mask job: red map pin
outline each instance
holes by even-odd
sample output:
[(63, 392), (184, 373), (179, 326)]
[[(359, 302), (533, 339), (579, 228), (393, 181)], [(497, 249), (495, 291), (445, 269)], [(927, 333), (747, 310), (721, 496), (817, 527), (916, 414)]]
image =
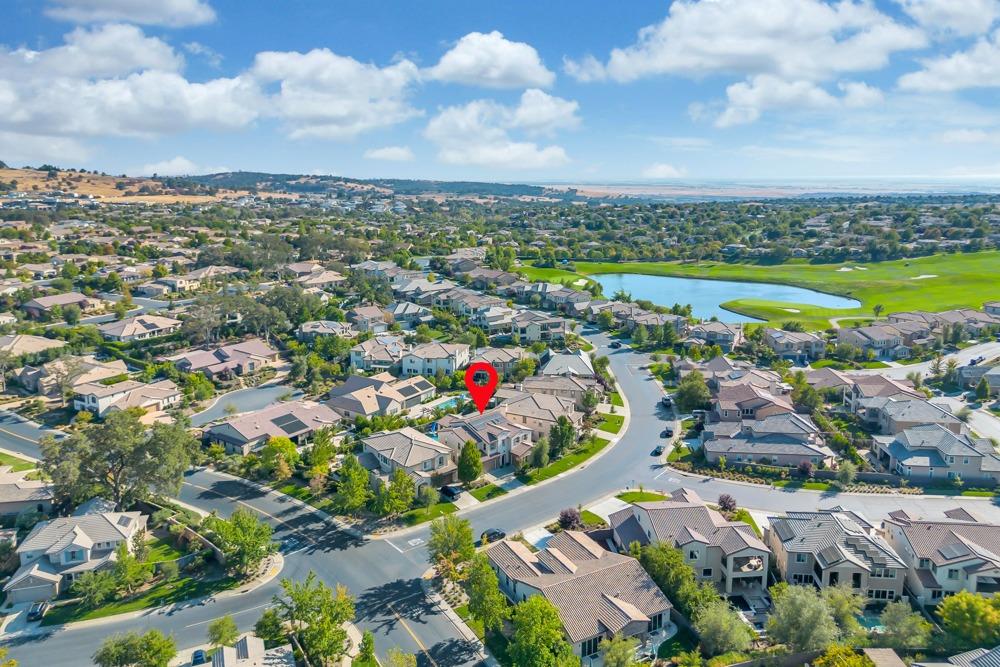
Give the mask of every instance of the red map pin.
[(484, 362), (477, 362), (469, 366), (465, 373), (465, 384), (476, 406), (482, 415), (495, 391), (498, 381), (498, 374), (491, 364)]

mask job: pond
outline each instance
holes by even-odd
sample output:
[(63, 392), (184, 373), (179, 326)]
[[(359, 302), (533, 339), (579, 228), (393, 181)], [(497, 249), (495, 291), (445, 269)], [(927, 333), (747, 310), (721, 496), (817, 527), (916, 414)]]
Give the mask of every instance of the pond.
[(759, 320), (725, 310), (719, 304), (736, 299), (762, 299), (790, 303), (790, 318), (795, 316), (792, 304), (803, 304), (836, 309), (848, 309), (860, 307), (860, 301), (802, 288), (778, 284), (728, 281), (633, 274), (602, 274), (589, 276), (602, 285), (605, 296), (609, 298), (620, 289), (630, 293), (635, 300), (648, 300), (659, 305), (669, 307), (676, 303), (692, 305), (694, 317), (705, 319), (716, 317), (722, 321), (734, 322)]

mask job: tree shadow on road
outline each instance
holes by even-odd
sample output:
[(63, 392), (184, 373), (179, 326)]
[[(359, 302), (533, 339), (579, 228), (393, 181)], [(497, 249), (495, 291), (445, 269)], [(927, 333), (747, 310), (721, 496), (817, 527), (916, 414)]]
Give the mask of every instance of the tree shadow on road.
[(440, 667), (447, 667), (463, 665), (475, 661), (478, 657), (477, 645), (465, 639), (453, 638), (436, 644), (428, 649), (426, 654), (422, 652), (417, 655), (417, 663), (422, 667), (432, 667), (436, 664)]
[(357, 599), (355, 605), (357, 618), (367, 626), (376, 628), (384, 632), (390, 632), (398, 626), (401, 619), (409, 623), (425, 624), (425, 617), (441, 613), (425, 595), (419, 579), (400, 579), (367, 589)]

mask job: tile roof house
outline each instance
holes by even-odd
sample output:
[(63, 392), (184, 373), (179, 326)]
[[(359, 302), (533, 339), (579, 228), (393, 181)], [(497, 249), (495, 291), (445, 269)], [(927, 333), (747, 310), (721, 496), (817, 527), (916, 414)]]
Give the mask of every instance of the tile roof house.
[(8, 335), (0, 336), (0, 352), (5, 352), (14, 357), (39, 353), (48, 350), (61, 348), (67, 345), (66, 341), (25, 334), (10, 334)]
[(572, 400), (556, 396), (513, 391), (503, 398), (499, 406), (507, 418), (532, 430), (533, 440), (536, 441), (543, 436), (547, 437), (560, 416), (567, 416), (579, 435), (583, 425), (583, 413), (576, 411)]
[(782, 517), (768, 517), (769, 526), (765, 531), (764, 540), (774, 555), (775, 562), (784, 580), (791, 584), (824, 587), (845, 584), (855, 592), (874, 601), (890, 601), (898, 599), (902, 593), (906, 570), (906, 564), (889, 544), (881, 537), (873, 526), (857, 513), (839, 508), (811, 512), (793, 511)]
[(9, 601), (16, 603), (45, 600), (56, 596), (71, 585), (75, 577), (87, 572), (110, 566), (115, 561), (115, 549), (124, 542), (130, 550), (133, 534), (146, 527), (147, 517), (138, 512), (95, 512), (38, 522), (16, 549), (21, 566), (3, 587)]
[(357, 344), (349, 350), (351, 369), (366, 371), (385, 371), (399, 368), (403, 356), (408, 349), (401, 336), (389, 334), (381, 334)]
[(576, 408), (582, 411), (584, 398), (588, 392), (593, 392), (599, 396), (603, 395), (603, 388), (599, 381), (594, 378), (583, 377), (572, 375), (537, 375), (527, 377), (514, 388), (520, 391), (535, 394), (543, 394), (555, 396), (572, 400)]
[(51, 511), (54, 494), (52, 485), (48, 482), (37, 479), (25, 479), (31, 470), (14, 471), (12, 467), (7, 465), (0, 465), (0, 516), (15, 515), (24, 510), (31, 510), (46, 513)]
[(250, 374), (277, 363), (279, 358), (279, 353), (258, 337), (208, 349), (192, 350), (169, 356), (164, 359), (174, 362), (179, 369), (186, 372), (203, 372), (210, 378)]
[(386, 482), (395, 470), (402, 469), (413, 479), (417, 487), (428, 485), (436, 487), (455, 481), (457, 468), (453, 458), (455, 454), (451, 447), (428, 436), (410, 427), (405, 427), (396, 431), (390, 431), (373, 434), (363, 440), (363, 452), (358, 460), (368, 469), (374, 483)]
[(824, 339), (812, 333), (787, 331), (771, 328), (764, 328), (764, 343), (781, 358), (800, 364), (819, 359), (825, 355), (826, 343)]
[(488, 347), (477, 350), (470, 361), (470, 364), (480, 362), (491, 364), (501, 377), (513, 371), (522, 360), (531, 358), (531, 354), (523, 348), (517, 347), (501, 348)]
[(921, 398), (912, 398), (875, 397), (858, 400), (858, 415), (865, 424), (883, 434), (892, 435), (914, 427), (929, 424), (937, 424), (956, 434), (964, 433), (966, 428), (963, 422), (956, 417), (946, 407)]
[(130, 408), (141, 408), (152, 413), (158, 413), (181, 401), (182, 394), (172, 380), (164, 379), (150, 384), (132, 380), (124, 380), (108, 386), (99, 382), (82, 384), (74, 387), (73, 408), (78, 411), (86, 410), (102, 418), (110, 412), (126, 410)]
[(678, 489), (671, 494), (669, 500), (637, 503), (613, 513), (609, 517), (614, 543), (620, 551), (627, 552), (633, 541), (643, 545), (660, 542), (680, 549), (700, 580), (711, 581), (726, 595), (755, 591), (760, 595), (766, 587), (770, 552), (749, 524), (739, 521), (729, 521), (718, 512), (707, 505), (692, 489)]
[(872, 352), (878, 359), (897, 359), (909, 357), (910, 349), (904, 344), (903, 333), (892, 324), (879, 324), (854, 328), (842, 328), (838, 330), (838, 344), (852, 345), (860, 349), (864, 352)]
[(341, 420), (340, 416), (327, 406), (311, 401), (300, 400), (275, 404), (258, 411), (235, 416), (207, 428), (203, 435), (208, 442), (222, 444), (228, 452), (244, 454), (261, 449), (271, 437), (288, 437), (298, 446), (304, 445), (315, 431), (335, 425)]
[(879, 397), (903, 399), (912, 398), (926, 399), (926, 395), (921, 391), (915, 389), (909, 380), (898, 380), (878, 374), (869, 375), (855, 375), (847, 376), (851, 379), (851, 383), (844, 391), (844, 402), (852, 412), (858, 413), (861, 408), (860, 403), (862, 399), (868, 398)]
[(43, 395), (56, 395), (59, 391), (59, 381), (68, 374), (72, 379), (72, 388), (84, 384), (97, 382), (129, 373), (124, 361), (117, 359), (106, 362), (98, 361), (93, 355), (81, 356), (67, 355), (38, 366), (26, 366), (16, 371), (17, 382), (26, 390)]
[(296, 283), (303, 288), (307, 289), (309, 288), (328, 289), (335, 288), (345, 283), (347, 278), (338, 272), (330, 270), (322, 270), (320, 271), (300, 276), (296, 279)]
[(394, 322), (398, 323), (402, 327), (406, 329), (414, 329), (420, 324), (428, 324), (434, 320), (432, 310), (424, 306), (407, 301), (398, 301), (386, 307)]
[(568, 323), (564, 318), (529, 310), (519, 310), (511, 318), (512, 332), (517, 335), (521, 342), (531, 343), (542, 341), (563, 340), (568, 330)]
[(772, 415), (794, 413), (794, 407), (788, 398), (784, 396), (777, 396), (750, 384), (727, 384), (720, 385), (715, 396), (712, 400), (711, 421), (727, 421), (760, 420)]
[(576, 655), (587, 657), (597, 654), (599, 642), (618, 634), (628, 637), (635, 637), (642, 643), (652, 639), (669, 620), (671, 603), (634, 558), (606, 550), (583, 532), (563, 531), (552, 537), (543, 549), (533, 552), (520, 542), (505, 539), (492, 545), (485, 552), (500, 581), (500, 588), (511, 601), (519, 602), (535, 595), (542, 595), (557, 608), (566, 636)]
[(76, 292), (66, 293), (37, 297), (24, 303), (21, 307), (29, 317), (37, 319), (51, 312), (57, 306), (63, 308), (70, 305), (78, 306), (82, 312), (90, 312), (103, 307), (104, 302), (99, 299), (95, 299)]
[(513, 422), (504, 415), (502, 408), (493, 408), (481, 414), (477, 413), (462, 416), (458, 415), (447, 415), (438, 421), (438, 440), (452, 448), (457, 458), (466, 442), (473, 441), (482, 455), (483, 472), (492, 472), (498, 468), (520, 464), (530, 453), (532, 445), (532, 432), (530, 428)]
[(569, 375), (588, 378), (597, 377), (590, 356), (582, 349), (575, 352), (555, 353), (548, 351), (542, 356), (539, 374), (544, 375)]
[(953, 480), (957, 478), (972, 484), (983, 483), (991, 484), (1000, 482), (1000, 457), (990, 440), (971, 436), (965, 433), (956, 433), (940, 424), (925, 424), (908, 428), (891, 436), (874, 436), (872, 450), (878, 461), (886, 470), (918, 483), (928, 483), (938, 480)]
[(470, 364), (470, 346), (462, 343), (443, 343), (431, 342), (414, 346), (402, 355), (401, 362), (401, 371), (403, 375), (410, 376), (416, 375), (433, 376), (439, 374), (450, 375)]
[(349, 376), (344, 383), (331, 390), (326, 404), (346, 419), (354, 419), (359, 416), (369, 418), (373, 416), (399, 414), (435, 396), (437, 392), (435, 386), (422, 376), (398, 379), (385, 371), (376, 375), (368, 377), (356, 375)]
[(963, 590), (988, 597), (996, 596), (1000, 591), (1000, 525), (981, 522), (963, 508), (956, 508), (946, 512), (945, 518), (936, 520), (913, 518), (903, 510), (894, 511), (883, 521), (882, 532), (909, 567), (906, 577), (907, 586), (921, 604), (935, 604), (946, 596)]
[(154, 315), (144, 314), (100, 325), (98, 329), (106, 339), (124, 342), (147, 339), (171, 334), (179, 330), (181, 325), (180, 321), (172, 318)]
[(690, 328), (685, 344), (690, 345), (718, 345), (724, 352), (728, 352), (742, 343), (743, 336), (742, 329), (739, 325), (731, 324), (715, 321), (707, 321), (695, 325)]
[(353, 338), (357, 336), (358, 332), (349, 323), (327, 320), (318, 320), (301, 323), (296, 332), (297, 339), (301, 341), (311, 341), (318, 337), (333, 335), (344, 338)]
[(382, 333), (387, 331), (391, 322), (391, 316), (384, 310), (377, 306), (359, 306), (347, 312), (346, 315), (348, 321), (354, 324), (357, 329), (362, 332), (370, 332), (375, 334)]
[(755, 463), (788, 467), (795, 467), (804, 461), (831, 468), (835, 466), (836, 455), (826, 444), (818, 428), (808, 416), (791, 413), (781, 413), (767, 416), (758, 420), (726, 421), (707, 424), (702, 437), (706, 461), (717, 464), (723, 456), (728, 463), (737, 465)]

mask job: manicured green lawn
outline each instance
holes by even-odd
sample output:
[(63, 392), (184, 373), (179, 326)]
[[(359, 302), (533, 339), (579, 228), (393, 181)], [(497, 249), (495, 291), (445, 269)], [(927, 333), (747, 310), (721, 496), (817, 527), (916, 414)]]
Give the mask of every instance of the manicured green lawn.
[[(747, 264), (659, 262), (609, 263), (576, 262), (577, 271), (582, 274), (627, 273), (788, 284), (853, 298), (862, 302), (858, 309), (834, 309), (757, 299), (740, 299), (721, 304), (731, 311), (767, 320), (773, 324), (796, 319), (812, 329), (828, 329), (830, 317), (870, 316), (874, 305), (883, 304), (886, 313), (918, 309), (938, 311), (964, 307), (981, 309), (983, 301), (1000, 299), (1000, 272), (995, 270), (1000, 263), (1000, 250), (974, 253), (943, 254), (926, 257), (865, 264), (810, 264), (801, 260), (774, 266)], [(919, 275), (934, 275), (933, 279), (912, 280)], [(786, 308), (799, 309), (799, 313), (789, 313)], [(838, 271), (847, 265), (852, 271)]]
[(628, 503), (645, 502), (653, 502), (667, 499), (667, 496), (659, 493), (644, 491), (628, 491), (617, 495), (616, 497), (621, 500)]
[(508, 492), (493, 484), (488, 484), (471, 491), (471, 495), (481, 502), (504, 495)]
[(484, 628), (482, 622), (472, 617), (469, 611), (468, 604), (454, 608), (455, 613), (463, 620), (481, 641), (484, 638), (485, 634)]
[(623, 400), (618, 392), (611, 392), (608, 396), (610, 404), (614, 406), (620, 407), (624, 407)]
[(686, 445), (681, 445), (671, 450), (667, 458), (667, 462), (674, 462), (687, 460), (691, 458), (692, 453)]
[(603, 518), (588, 510), (583, 510), (581, 513), (581, 520), (586, 528), (606, 526), (607, 522)]
[(185, 555), (185, 552), (178, 549), (165, 539), (157, 537), (149, 542), (149, 552), (147, 558), (148, 562), (154, 563), (164, 561), (170, 561), (178, 559)]
[(857, 362), (861, 368), (869, 369), (888, 368), (888, 364), (880, 361), (866, 361), (862, 362)]
[(609, 414), (603, 416), (603, 421), (598, 425), (598, 429), (610, 433), (617, 434), (622, 428), (624, 420), (624, 416), (620, 415), (613, 415)]
[(15, 456), (0, 452), (0, 465), (8, 465), (12, 467), (13, 471), (19, 471), (31, 469), (35, 467), (35, 463)]
[(783, 488), (791, 488), (823, 491), (827, 491), (834, 487), (829, 483), (817, 481), (809, 481), (805, 482), (789, 480), (779, 480), (774, 482), (773, 481), (773, 486)]
[(305, 484), (296, 478), (293, 478), (281, 486), (274, 488), (279, 492), (291, 496), (308, 504), (316, 508), (330, 513), (334, 513), (333, 502), (329, 497), (314, 495)]
[(572, 289), (581, 290), (585, 289), (586, 285), (577, 285), (576, 281), (583, 280), (588, 284), (594, 281), (584, 275), (557, 268), (540, 268), (528, 266), (523, 266), (515, 269), (515, 272), (522, 273), (529, 281), (542, 281), (566, 284)]
[(670, 639), (664, 642), (659, 646), (657, 654), (659, 658), (668, 660), (673, 657), (683, 652), (689, 651), (698, 646), (698, 641), (692, 633), (685, 629), (679, 627), (677, 633)]
[(406, 525), (411, 526), (435, 519), (441, 516), (455, 512), (457, 509), (453, 503), (447, 502), (439, 502), (427, 508), (419, 508), (411, 510), (401, 515), (401, 519)]
[(525, 474), (519, 475), (519, 479), (524, 483), (529, 485), (537, 483), (555, 476), (576, 466), (600, 452), (610, 442), (602, 438), (592, 437), (573, 452), (540, 469), (533, 470)]
[(118, 614), (153, 608), (211, 595), (238, 586), (240, 581), (230, 578), (208, 581), (188, 577), (158, 584), (142, 594), (132, 599), (115, 601), (94, 609), (88, 609), (79, 604), (55, 607), (43, 618), (42, 625), (56, 625), (105, 617)]
[(735, 512), (735, 519), (751, 526), (758, 537), (762, 537), (762, 532), (758, 525), (748, 510), (741, 508)]

